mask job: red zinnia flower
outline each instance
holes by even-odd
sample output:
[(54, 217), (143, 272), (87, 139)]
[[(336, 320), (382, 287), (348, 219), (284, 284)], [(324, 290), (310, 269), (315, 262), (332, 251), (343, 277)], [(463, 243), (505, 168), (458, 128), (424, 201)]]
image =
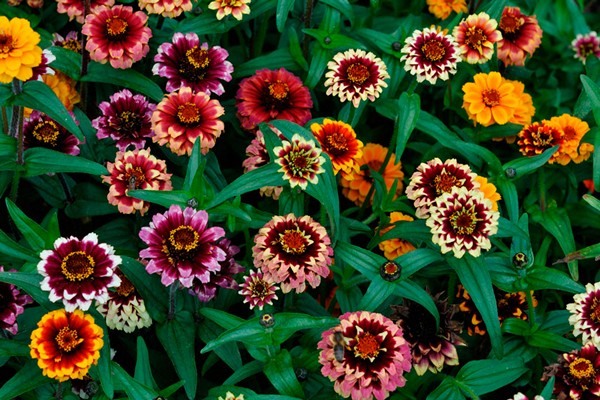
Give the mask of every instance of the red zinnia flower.
[(502, 35), (497, 28), (498, 23), (485, 12), (477, 14), (473, 14), (462, 20), (453, 30), (453, 35), (460, 47), (462, 53), (461, 55), (463, 60), (471, 64), (484, 63), (490, 60), (494, 52), (494, 44), (502, 39)]
[(507, 66), (512, 65), (523, 66), (527, 55), (532, 56), (541, 43), (542, 31), (535, 16), (529, 16), (522, 14), (519, 7), (507, 7), (504, 8), (499, 24), (499, 29), (502, 34), (502, 38), (498, 43), (498, 58)]
[[(66, 13), (69, 17), (69, 21), (72, 21), (74, 18), (80, 24), (84, 24), (84, 20), (85, 0), (57, 0), (57, 13)], [(112, 7), (114, 4), (114, 0), (90, 0), (90, 10), (93, 14), (98, 7), (103, 6)]]
[(592, 342), (584, 345), (581, 349), (562, 354), (558, 359), (557, 363), (546, 367), (542, 379), (544, 381), (548, 381), (553, 375), (555, 379), (553, 394), (558, 399), (590, 400), (600, 398), (600, 354)]

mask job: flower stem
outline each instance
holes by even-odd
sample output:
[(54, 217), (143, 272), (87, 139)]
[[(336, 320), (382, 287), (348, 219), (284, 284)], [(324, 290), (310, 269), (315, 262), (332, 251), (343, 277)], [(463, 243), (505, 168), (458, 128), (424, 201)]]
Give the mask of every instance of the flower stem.
[(177, 291), (179, 288), (179, 281), (175, 281), (174, 283), (170, 285), (169, 290), (169, 306), (167, 319), (171, 320), (173, 319), (175, 315), (176, 299)]
[(8, 117), (6, 111), (6, 107), (2, 107), (2, 128), (3, 128), (2, 132), (8, 133)]
[[(88, 65), (90, 61), (89, 53), (86, 49), (86, 44), (87, 36), (82, 34), (81, 43), (82, 61), (80, 73), (80, 77), (83, 78), (87, 73)], [(87, 115), (87, 82), (80, 78), (80, 85), (79, 89), (80, 97), (80, 107)], [(84, 13), (83, 17), (85, 22), (86, 17), (91, 11), (91, 0), (84, 0)]]
[[(304, 18), (304, 25), (305, 29), (309, 29), (311, 25), (311, 21), (314, 2), (314, 0), (307, 0), (306, 2), (306, 6)], [(309, 43), (309, 36), (305, 34), (303, 40), (303, 54), (306, 59), (308, 57)]]

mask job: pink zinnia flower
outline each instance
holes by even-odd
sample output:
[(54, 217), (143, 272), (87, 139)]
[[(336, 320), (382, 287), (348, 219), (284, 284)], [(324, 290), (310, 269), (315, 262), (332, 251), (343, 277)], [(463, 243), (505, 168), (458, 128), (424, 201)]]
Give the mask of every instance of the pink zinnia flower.
[[(14, 335), (18, 333), (17, 317), (24, 312), (24, 306), (28, 304), (33, 303), (33, 299), (29, 295), (20, 292), (20, 291), (15, 285), (2, 282), (0, 282), (0, 329), (5, 330)], [(4, 272), (4, 266), (0, 266), (0, 272)], [(12, 270), (9, 272), (16, 272), (16, 270)]]
[(504, 8), (499, 24), (499, 29), (502, 34), (502, 38), (498, 43), (498, 59), (503, 62), (505, 66), (514, 65), (519, 66), (523, 66), (527, 55), (532, 56), (541, 43), (542, 31), (535, 16), (529, 16), (522, 14), (519, 7), (507, 7)]
[[(72, 21), (74, 18), (80, 24), (84, 24), (84, 14), (85, 4), (84, 0), (57, 0), (57, 12), (62, 14), (66, 13), (69, 17), (69, 21)], [(102, 6), (112, 7), (114, 4), (114, 0), (90, 0), (90, 9), (92, 13), (99, 7)]]
[(490, 18), (488, 14), (483, 11), (478, 14), (473, 14), (462, 20), (453, 30), (453, 35), (460, 47), (462, 59), (470, 64), (485, 63), (492, 58), (494, 51), (494, 44), (502, 39), (502, 34), (497, 28), (498, 24), (496, 20)]
[(595, 30), (584, 35), (582, 34), (578, 34), (575, 39), (571, 42), (571, 46), (575, 53), (574, 57), (580, 60), (584, 65), (589, 56), (595, 56), (596, 58), (600, 58), (600, 41)]
[(278, 157), (274, 162), (282, 167), (278, 171), (283, 173), (283, 179), (288, 180), (292, 188), (298, 186), (305, 191), (309, 182), (314, 185), (318, 183), (318, 174), (325, 172), (323, 166), (325, 160), (321, 153), (321, 149), (317, 147), (313, 140), (307, 140), (298, 134), (294, 134), (292, 138), (291, 142), (286, 140), (282, 141), (282, 146), (278, 146), (273, 149), (274, 154)]
[(68, 131), (61, 125), (45, 114), (36, 110), (31, 113), (29, 118), (24, 124), (23, 128), (24, 138), (24, 148), (42, 147), (72, 155), (78, 155), (80, 152), (78, 145), (82, 143), (73, 134)]
[(191, 0), (139, 0), (138, 5), (141, 10), (145, 10), (149, 14), (157, 14), (166, 18), (175, 18), (179, 16), (184, 12), (192, 11), (193, 5)]
[(278, 299), (276, 292), (279, 289), (274, 282), (264, 278), (264, 274), (259, 270), (257, 271), (250, 271), (250, 274), (244, 277), (244, 282), (240, 286), (239, 294), (244, 296), (244, 303), (249, 303), (250, 310), (257, 306), (261, 311), (265, 305), (272, 305), (273, 300)]
[(211, 92), (220, 95), (224, 93), (224, 88), (220, 80), (228, 82), (232, 79), (233, 65), (226, 60), (229, 54), (226, 50), (219, 46), (209, 47), (207, 43), (201, 44), (197, 34), (193, 33), (184, 34), (177, 32), (172, 39), (172, 43), (164, 43), (158, 48), (158, 52), (154, 58), (155, 63), (152, 69), (152, 73), (168, 79), (166, 86), (167, 91), (171, 92), (185, 86), (189, 87), (195, 92), (203, 92), (210, 95)]

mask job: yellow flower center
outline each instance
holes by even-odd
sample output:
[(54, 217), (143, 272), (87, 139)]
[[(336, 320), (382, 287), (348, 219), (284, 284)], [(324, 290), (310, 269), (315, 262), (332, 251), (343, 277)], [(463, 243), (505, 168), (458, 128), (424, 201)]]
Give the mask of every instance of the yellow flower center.
[(282, 100), (286, 99), (289, 93), (289, 88), (287, 84), (278, 80), (277, 81), (268, 85), (268, 88), (270, 96), (277, 100)]
[(477, 218), (474, 208), (474, 205), (469, 209), (463, 209), (453, 212), (449, 219), (450, 223), (456, 234), (463, 235), (471, 235), (474, 231), (476, 227), (478, 221), (482, 220)]
[(128, 185), (128, 190), (133, 190), (141, 188), (143, 184), (146, 180), (145, 173), (140, 167), (136, 167), (129, 170), (126, 176), (127, 181)]
[(39, 142), (47, 144), (53, 147), (57, 147), (57, 142), (60, 132), (57, 124), (52, 121), (40, 121), (34, 128), (32, 132), (33, 135)]
[(62, 44), (62, 47), (69, 50), (79, 53), (81, 50), (81, 44), (79, 41), (72, 39), (67, 39), (69, 40), (65, 40)]
[(436, 191), (437, 197), (444, 193), (450, 193), (453, 186), (454, 187), (461, 187), (463, 183), (454, 176), (454, 175), (446, 173), (447, 172), (442, 172), (433, 179), (433, 185)]
[(201, 118), (201, 114), (200, 110), (195, 103), (191, 102), (186, 102), (186, 103), (179, 105), (177, 111), (177, 117), (180, 122), (185, 125), (195, 125), (199, 123)]
[(373, 335), (369, 333), (366, 333), (360, 337), (356, 337), (357, 343), (354, 348), (355, 356), (364, 359), (368, 359), (372, 362), (378, 355), (380, 350), (379, 343)]
[(169, 236), (168, 241), (172, 248), (178, 251), (190, 252), (194, 250), (198, 247), (199, 234), (191, 226), (183, 225), (171, 230)]
[(1, 34), (0, 32), (0, 58), (6, 58), (9, 54), (14, 48), (14, 40), (11, 35)]
[(62, 327), (55, 338), (56, 343), (61, 351), (67, 353), (75, 349), (78, 345), (82, 343), (84, 339), (78, 337), (78, 333), (77, 330), (66, 327)]
[(127, 33), (128, 23), (123, 19), (119, 17), (114, 16), (107, 18), (106, 23), (106, 27), (107, 33), (111, 38), (116, 39), (123, 37)]
[(119, 114), (119, 120), (115, 127), (118, 131), (128, 133), (136, 133), (140, 130), (141, 124), (140, 115), (136, 113), (129, 111), (124, 111)]
[(208, 50), (202, 49), (197, 46), (193, 47), (193, 48), (186, 51), (186, 57), (188, 62), (193, 66), (198, 69), (205, 68), (209, 65), (210, 59), (208, 56)]
[(293, 230), (291, 229), (286, 229), (283, 234), (280, 232), (278, 241), (283, 249), (286, 253), (296, 255), (303, 254), (306, 250), (307, 245), (310, 245), (312, 242), (308, 235), (301, 231), (299, 227)]
[(135, 289), (131, 282), (126, 278), (124, 276), (120, 276), (121, 278), (121, 283), (117, 289), (116, 290), (116, 291), (120, 296), (127, 297), (132, 293)]
[(500, 21), (499, 26), (503, 33), (509, 33), (509, 34), (518, 32), (520, 28), (525, 22), (523, 18), (517, 18), (513, 16), (509, 15), (503, 15)]
[(579, 51), (584, 59), (591, 55), (595, 54), (595, 47), (593, 43), (583, 43), (579, 45)]
[(465, 34), (465, 43), (470, 47), (476, 50), (481, 54), (482, 52), (482, 47), (483, 43), (487, 41), (487, 37), (482, 29), (475, 27), (470, 27)]
[(569, 364), (569, 374), (573, 377), (579, 380), (588, 380), (594, 377), (596, 372), (591, 362), (584, 358), (578, 358)]
[(346, 136), (339, 132), (335, 132), (325, 136), (324, 141), (324, 146), (327, 152), (327, 153), (338, 156), (346, 153), (349, 149), (348, 142)]
[(427, 41), (422, 45), (421, 50), (423, 54), (429, 61), (433, 62), (441, 60), (445, 56), (446, 52), (444, 44), (437, 40), (433, 39)]
[(369, 71), (368, 67), (363, 64), (359, 63), (352, 63), (347, 69), (347, 76), (350, 81), (355, 84), (360, 85), (370, 78), (371, 75)]
[(496, 106), (500, 104), (500, 93), (495, 89), (486, 89), (482, 91), (482, 99), (484, 103), (487, 107), (492, 107)]
[(92, 275), (94, 271), (95, 263), (94, 259), (83, 251), (75, 251), (68, 254), (63, 260), (61, 264), (61, 269), (66, 279), (73, 282), (78, 281), (83, 281)]

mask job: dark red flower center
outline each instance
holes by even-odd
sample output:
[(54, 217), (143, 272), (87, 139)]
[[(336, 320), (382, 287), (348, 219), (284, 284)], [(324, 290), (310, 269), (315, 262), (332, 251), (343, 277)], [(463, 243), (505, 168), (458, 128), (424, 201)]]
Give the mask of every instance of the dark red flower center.
[(306, 153), (303, 151), (293, 151), (287, 156), (288, 162), (288, 166), (293, 176), (301, 176), (310, 170), (311, 161)]
[(446, 172), (442, 172), (436, 176), (433, 180), (433, 184), (432, 185), (435, 189), (437, 196), (439, 196), (444, 193), (450, 193), (453, 187), (462, 187), (462, 182), (454, 175)]
[(33, 135), (36, 140), (42, 143), (53, 147), (57, 147), (58, 138), (60, 135), (60, 131), (56, 123), (52, 121), (41, 121), (37, 124), (36, 124), (32, 132)]
[(128, 279), (121, 275), (120, 274), (121, 279), (121, 283), (117, 289), (116, 288), (116, 292), (121, 296), (124, 297), (128, 297), (131, 293), (135, 291), (135, 289), (132, 283)]
[(312, 243), (309, 237), (305, 232), (301, 231), (299, 227), (296, 227), (296, 229), (286, 229), (284, 233), (280, 233), (279, 236), (278, 242), (283, 250), (284, 251), (289, 254), (298, 255), (305, 253), (306, 247)]
[(203, 80), (208, 70), (211, 61), (208, 51), (197, 46), (195, 46), (185, 52), (185, 57), (182, 57), (178, 70), (182, 74), (186, 80), (193, 82), (199, 82)]
[(11, 35), (8, 35), (0, 34), (0, 54), (9, 54), (14, 48), (14, 41)]
[(504, 33), (509, 34), (513, 34), (517, 33), (521, 27), (525, 22), (523, 18), (507, 14), (502, 16), (499, 25), (500, 29), (504, 35)]
[(260, 279), (253, 282), (252, 286), (250, 288), (251, 294), (252, 292), (252, 297), (261, 298), (263, 298), (267, 296), (269, 291), (268, 292), (269, 285), (264, 280)]
[(482, 91), (482, 99), (484, 103), (487, 107), (492, 107), (496, 106), (500, 104), (500, 93), (495, 89), (486, 89)]
[(471, 235), (475, 230), (477, 223), (481, 219), (478, 219), (473, 205), (470, 209), (463, 208), (452, 213), (449, 219), (451, 225), (456, 234), (463, 235)]
[(346, 72), (348, 80), (355, 84), (360, 85), (369, 79), (371, 75), (369, 71), (368, 67), (361, 63), (353, 63), (348, 67)]
[(186, 102), (186, 103), (179, 105), (177, 109), (177, 117), (180, 123), (187, 126), (192, 126), (196, 125), (200, 122), (201, 118), (201, 110), (197, 107), (195, 103), (191, 102)]
[(591, 306), (589, 310), (589, 317), (592, 321), (596, 323), (600, 323), (600, 298), (594, 296)]
[(127, 35), (128, 25), (127, 21), (119, 17), (115, 16), (112, 16), (106, 19), (106, 31), (109, 39), (116, 40), (121, 40)]
[(378, 356), (380, 350), (380, 346), (375, 336), (368, 332), (357, 338), (357, 343), (354, 348), (355, 356), (364, 359), (368, 359), (372, 361)]
[(576, 137), (576, 133), (575, 129), (571, 126), (567, 126), (563, 128), (564, 136), (565, 141), (569, 141), (574, 139)]
[(398, 265), (396, 263), (392, 262), (386, 262), (384, 265), (384, 272), (389, 275), (393, 275), (397, 273), (399, 269)]
[(583, 358), (578, 358), (569, 364), (569, 374), (574, 378), (579, 381), (589, 381), (595, 377), (596, 372), (590, 360)]
[(487, 41), (487, 37), (482, 29), (477, 27), (470, 27), (465, 33), (465, 44), (472, 48), (476, 50), (481, 54), (482, 52), (482, 47), (483, 43)]
[(595, 54), (596, 50), (596, 47), (594, 43), (586, 42), (587, 43), (583, 43), (578, 46), (579, 50), (580, 53), (583, 58), (586, 58), (591, 55)]
[(531, 131), (532, 145), (539, 147), (552, 147), (554, 143), (555, 129), (546, 125), (536, 125), (537, 129)]
[(179, 259), (190, 259), (195, 253), (199, 246), (199, 236), (198, 232), (188, 225), (182, 225), (170, 231), (169, 236), (166, 242), (167, 252), (170, 256)]
[(348, 140), (345, 135), (339, 132), (335, 132), (328, 134), (324, 137), (324, 141), (323, 145), (327, 153), (335, 156), (339, 156), (345, 154), (349, 149)]
[(73, 329), (69, 327), (62, 327), (59, 331), (55, 338), (55, 341), (58, 347), (61, 352), (66, 353), (70, 352), (76, 348), (80, 344), (85, 340), (83, 338), (79, 338), (77, 330)]
[(63, 260), (61, 264), (61, 270), (66, 279), (73, 282), (78, 281), (82, 281), (88, 278), (94, 273), (95, 263), (94, 259), (83, 251), (75, 251), (68, 254)]
[(444, 57), (446, 53), (446, 49), (444, 44), (438, 40), (434, 39), (427, 40), (422, 46), (421, 50), (424, 56), (431, 62), (439, 61)]
[(111, 123), (115, 129), (121, 133), (129, 134), (133, 134), (137, 133), (141, 130), (142, 126), (142, 117), (139, 113), (135, 113), (131, 111), (124, 111), (119, 114), (118, 123)]

